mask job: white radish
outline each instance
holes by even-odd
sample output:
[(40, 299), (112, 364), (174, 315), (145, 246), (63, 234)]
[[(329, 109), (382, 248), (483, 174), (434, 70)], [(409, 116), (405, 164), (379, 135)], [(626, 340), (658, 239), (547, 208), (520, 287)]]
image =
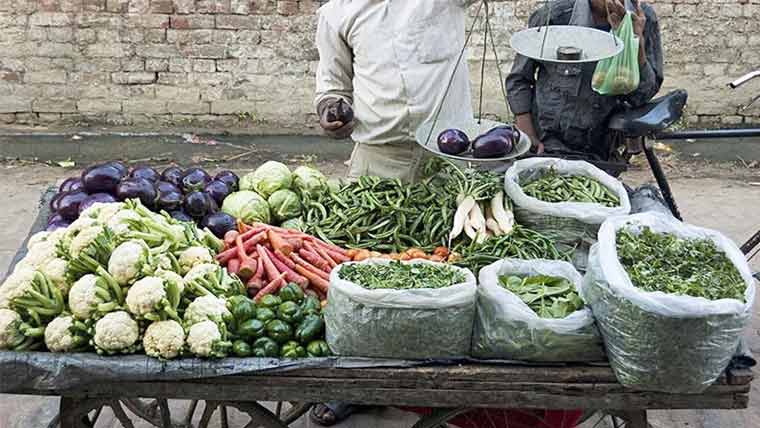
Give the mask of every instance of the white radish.
[(475, 230), (477, 234), (476, 242), (483, 242), (487, 237), (487, 233), (486, 220), (481, 209), (480, 204), (475, 204), (472, 210), (471, 217), (472, 226)]
[(488, 218), (486, 221), (486, 225), (488, 230), (493, 233), (494, 236), (499, 236), (503, 234), (496, 220), (492, 218)]
[(471, 240), (475, 240), (477, 236), (477, 231), (474, 222), (475, 210), (474, 206), (468, 213), (464, 222), (464, 232)]
[(469, 196), (463, 198), (459, 204), (454, 217), (453, 226), (449, 236), (449, 243), (461, 234), (465, 225), (470, 212), (476, 203), (475, 199)]
[(511, 210), (506, 210), (504, 205), (503, 192), (499, 191), (490, 202), (491, 210), (495, 219), (503, 233), (507, 234), (511, 232), (514, 226), (514, 216)]

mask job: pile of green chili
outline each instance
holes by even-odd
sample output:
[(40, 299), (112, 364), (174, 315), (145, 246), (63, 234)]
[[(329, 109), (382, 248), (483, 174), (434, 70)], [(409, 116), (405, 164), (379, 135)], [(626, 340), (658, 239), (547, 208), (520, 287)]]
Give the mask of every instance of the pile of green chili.
[(736, 268), (724, 252), (717, 247), (714, 242), (708, 239), (683, 239), (669, 233), (657, 233), (646, 227), (636, 234), (622, 227), (617, 233), (616, 242), (618, 258), (635, 286), (646, 291), (658, 291), (674, 294), (706, 298), (712, 300), (728, 298), (744, 301), (745, 282)]
[(423, 263), (402, 263), (398, 261), (392, 261), (387, 264), (348, 264), (341, 266), (339, 273), (340, 278), (368, 289), (404, 289), (441, 288), (463, 283), (466, 278), (463, 272), (448, 265)]
[(535, 312), (540, 318), (563, 318), (584, 307), (584, 303), (576, 291), (573, 283), (565, 278), (545, 275), (536, 275), (523, 277), (512, 275), (499, 276), (500, 285), (515, 294)]
[(621, 205), (618, 196), (605, 186), (593, 178), (581, 175), (561, 175), (552, 167), (540, 178), (530, 182), (522, 184), (522, 190), (527, 195), (542, 201), (555, 203), (560, 202), (578, 202), (597, 203), (609, 207), (615, 207)]

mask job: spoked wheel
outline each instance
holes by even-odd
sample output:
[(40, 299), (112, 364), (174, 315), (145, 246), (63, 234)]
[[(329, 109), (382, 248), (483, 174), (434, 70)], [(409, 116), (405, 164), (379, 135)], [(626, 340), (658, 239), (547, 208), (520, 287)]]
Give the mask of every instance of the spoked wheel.
[[(103, 407), (110, 407), (120, 424), (125, 428), (133, 428), (133, 422), (124, 410), (124, 407), (137, 417), (157, 428), (207, 428), (217, 414), (222, 428), (229, 428), (228, 407), (234, 407), (251, 418), (244, 428), (286, 428), (310, 410), (312, 403), (278, 402), (274, 413), (257, 402), (211, 401), (201, 402), (197, 400), (190, 401), (187, 411), (181, 419), (172, 418), (167, 399), (149, 399), (129, 398), (109, 400), (105, 399), (76, 399), (63, 397), (61, 403), (62, 413), (58, 415), (49, 423), (48, 428), (68, 427), (77, 428), (94, 428)], [(195, 425), (193, 421), (200, 403), (203, 408), (199, 423)]]
[(451, 409), (408, 409), (423, 415), (420, 419), (412, 428), (442, 428), (447, 427), (476, 428), (572, 428), (588, 418), (595, 412), (567, 411), (537, 411), (514, 409), (487, 409), (453, 408)]

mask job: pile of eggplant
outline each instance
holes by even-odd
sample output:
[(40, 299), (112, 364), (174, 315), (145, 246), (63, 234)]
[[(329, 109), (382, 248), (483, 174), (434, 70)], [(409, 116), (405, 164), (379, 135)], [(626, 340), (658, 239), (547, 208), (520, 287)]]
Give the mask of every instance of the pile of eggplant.
[(181, 221), (193, 221), (202, 227), (206, 227), (219, 237), (236, 226), (235, 218), (218, 210), (226, 196), (238, 190), (239, 177), (234, 173), (227, 170), (221, 171), (213, 177), (201, 168), (194, 168), (183, 169), (177, 166), (171, 166), (160, 172), (150, 166), (137, 166), (131, 168), (119, 161), (112, 161), (91, 166), (84, 170), (80, 176), (66, 179), (59, 187), (59, 191), (52, 199), (50, 203), (51, 214), (48, 221), (48, 230), (66, 227), (78, 218), (80, 213), (95, 203), (100, 202), (104, 203), (122, 201), (129, 199), (139, 199), (143, 205), (157, 212), (166, 211), (174, 218)]
[(464, 132), (458, 129), (446, 129), (438, 135), (437, 142), (440, 152), (451, 155), (461, 155), (470, 154), (475, 158), (497, 158), (509, 155), (520, 140), (520, 133), (515, 127), (508, 125), (503, 125), (492, 128), (485, 133), (480, 135), (472, 142)]

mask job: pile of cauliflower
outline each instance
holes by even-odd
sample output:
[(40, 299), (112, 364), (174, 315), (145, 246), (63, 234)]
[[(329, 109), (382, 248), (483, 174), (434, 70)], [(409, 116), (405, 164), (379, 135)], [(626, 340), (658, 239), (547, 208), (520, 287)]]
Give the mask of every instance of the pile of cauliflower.
[(149, 356), (165, 359), (191, 354), (201, 357), (224, 357), (229, 347), (225, 322), (229, 315), (225, 299), (246, 294), (242, 282), (215, 262), (214, 257), (223, 244), (207, 230), (200, 230), (192, 223), (179, 222), (168, 215), (153, 213), (134, 199), (123, 203), (97, 203), (88, 208), (68, 228), (34, 234), (27, 243), (28, 252), (0, 287), (0, 350), (48, 350), (52, 352), (84, 352), (92, 350), (105, 355), (137, 353), (143, 350)]

